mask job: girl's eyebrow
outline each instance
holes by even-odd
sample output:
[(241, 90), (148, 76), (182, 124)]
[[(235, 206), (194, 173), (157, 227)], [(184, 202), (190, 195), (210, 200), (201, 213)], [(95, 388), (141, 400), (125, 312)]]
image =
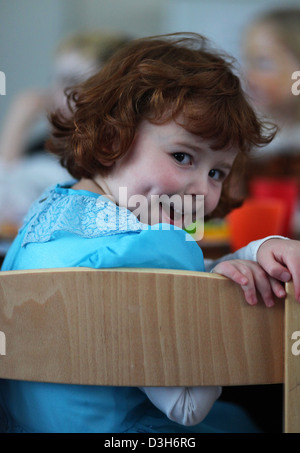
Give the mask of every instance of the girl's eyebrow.
[(224, 169), (226, 169), (231, 170), (233, 166), (234, 162), (234, 159), (233, 162), (229, 162), (220, 160), (220, 161), (216, 163), (216, 166), (220, 166)]
[(196, 152), (203, 152), (204, 150), (202, 146), (200, 145), (195, 145), (187, 142), (183, 142), (177, 141), (173, 144), (176, 146), (181, 146), (185, 148), (187, 148)]
[(223, 169), (226, 169), (230, 171), (232, 168), (233, 164), (226, 163), (224, 162), (225, 163), (220, 163), (220, 167), (221, 165)]

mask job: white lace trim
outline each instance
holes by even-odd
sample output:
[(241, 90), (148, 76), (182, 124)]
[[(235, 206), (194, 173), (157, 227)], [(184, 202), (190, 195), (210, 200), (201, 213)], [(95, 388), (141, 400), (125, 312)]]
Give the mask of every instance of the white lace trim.
[(71, 233), (86, 238), (95, 238), (103, 236), (118, 234), (126, 232), (138, 232), (144, 229), (145, 226), (139, 222), (135, 215), (125, 208), (120, 208), (103, 196), (95, 197), (89, 195), (61, 193), (56, 191), (56, 187), (46, 190), (41, 197), (34, 204), (26, 217), (24, 222), (27, 227), (27, 230), (23, 240), (22, 246), (34, 242), (46, 242), (50, 240), (55, 233), (62, 231)]

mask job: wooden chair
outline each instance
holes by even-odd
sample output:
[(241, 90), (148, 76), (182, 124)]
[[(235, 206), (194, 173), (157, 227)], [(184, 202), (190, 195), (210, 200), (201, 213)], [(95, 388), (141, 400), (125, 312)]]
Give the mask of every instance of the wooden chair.
[(284, 432), (300, 432), (300, 359), (298, 355), (297, 338), (300, 328), (300, 305), (294, 299), (292, 284), (287, 284), (288, 295), (286, 301), (278, 301), (275, 307), (268, 309), (261, 303), (252, 308), (245, 301), (241, 289), (229, 280), (218, 275), (198, 272), (147, 269), (110, 269), (64, 268), (54, 269), (0, 272), (0, 326), (2, 345), (0, 349), (0, 377), (35, 381), (84, 384), (146, 386), (247, 385), (284, 383), (285, 392), (284, 423)]

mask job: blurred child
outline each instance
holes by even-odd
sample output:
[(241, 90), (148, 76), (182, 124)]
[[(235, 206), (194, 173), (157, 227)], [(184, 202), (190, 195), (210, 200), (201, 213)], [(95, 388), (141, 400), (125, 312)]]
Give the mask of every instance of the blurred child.
[(33, 89), (18, 95), (13, 101), (4, 123), (0, 138), (0, 234), (11, 224), (13, 232), (19, 226), (30, 205), (43, 190), (50, 185), (69, 177), (67, 171), (61, 168), (54, 157), (45, 152), (45, 142), (49, 136), (47, 116), (51, 111), (58, 108), (66, 109), (66, 98), (64, 92), (66, 88), (84, 80), (99, 70), (111, 55), (123, 45), (129, 41), (129, 37), (121, 33), (97, 30), (95, 31), (77, 33), (68, 37), (61, 42), (55, 52), (52, 82), (48, 89), (44, 90)]
[[(245, 192), (252, 195), (256, 184), (264, 184), (264, 180), (256, 182), (258, 178), (272, 180), (266, 183), (275, 185), (279, 179), (279, 184), (285, 184), (295, 191), (294, 187), (300, 187), (300, 96), (295, 89), (299, 83), (295, 77), (300, 70), (300, 7), (283, 7), (275, 9), (268, 10), (253, 20), (246, 31), (244, 38), (245, 72), (248, 90), (254, 105), (259, 112), (274, 121), (278, 127), (278, 132), (275, 138), (268, 146), (254, 154), (252, 159), (249, 163), (245, 177)], [(287, 214), (285, 222), (295, 238), (299, 238), (300, 230), (300, 198), (298, 194), (296, 205), (291, 214)]]
[(246, 31), (244, 39), (245, 71), (249, 92), (254, 103), (259, 111), (275, 121), (280, 128), (276, 138), (265, 150), (271, 154), (290, 154), (295, 153), (300, 154), (300, 97), (292, 93), (292, 86), (294, 82), (292, 78), (293, 73), (300, 70), (300, 8), (295, 7), (270, 10), (255, 19)]

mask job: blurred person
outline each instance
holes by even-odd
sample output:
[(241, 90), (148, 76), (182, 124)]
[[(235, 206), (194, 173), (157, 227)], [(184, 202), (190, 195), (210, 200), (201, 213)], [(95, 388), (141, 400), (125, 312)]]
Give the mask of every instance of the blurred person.
[[(248, 27), (244, 36), (244, 45), (246, 89), (252, 101), (258, 112), (277, 124), (278, 132), (274, 140), (263, 151), (260, 149), (249, 163), (245, 177), (244, 187), (241, 189), (247, 194), (252, 195), (256, 183), (263, 182), (267, 179), (266, 183), (278, 182), (300, 187), (300, 98), (298, 92), (299, 81), (297, 81), (297, 75), (300, 70), (300, 7), (283, 7), (269, 10), (257, 17)], [(290, 227), (294, 238), (300, 238), (300, 199), (299, 194), (290, 221)]]
[(264, 150), (269, 154), (300, 154), (300, 98), (292, 92), (293, 81), (292, 76), (296, 71), (300, 71), (300, 8), (296, 7), (269, 10), (254, 20), (246, 30), (244, 42), (245, 68), (245, 76), (249, 94), (258, 111), (277, 123), (279, 129), (276, 139)]
[(44, 90), (34, 89), (20, 93), (14, 100), (5, 119), (0, 138), (0, 235), (13, 236), (33, 200), (47, 187), (69, 177), (67, 171), (62, 168), (54, 157), (45, 152), (44, 144), (49, 134), (47, 116), (53, 110), (57, 109), (64, 110), (66, 106), (66, 97), (64, 93), (67, 88), (83, 81), (98, 71), (115, 51), (130, 40), (129, 36), (117, 32), (99, 30), (94, 31), (77, 33), (69, 36), (60, 43), (55, 52), (52, 82), (48, 89)]
[(30, 137), (30, 133), (34, 130), (36, 123), (42, 120), (48, 125), (46, 116), (53, 110), (65, 108), (66, 97), (64, 93), (65, 89), (81, 82), (99, 70), (111, 55), (121, 46), (129, 41), (129, 37), (125, 35), (106, 31), (91, 31), (73, 34), (64, 39), (58, 46), (54, 54), (54, 62), (52, 78), (52, 82), (49, 88), (44, 90), (34, 89), (20, 93), (13, 102), (10, 109), (0, 139), (0, 155), (2, 159), (10, 162), (19, 159), (21, 156), (44, 150), (45, 134), (48, 139), (48, 130), (43, 132), (42, 138)]

